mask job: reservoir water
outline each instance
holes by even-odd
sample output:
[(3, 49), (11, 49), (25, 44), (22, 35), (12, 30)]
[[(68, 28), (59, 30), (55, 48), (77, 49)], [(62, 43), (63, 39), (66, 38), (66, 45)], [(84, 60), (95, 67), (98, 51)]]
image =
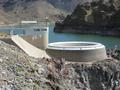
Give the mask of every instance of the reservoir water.
[(87, 35), (77, 34), (63, 33), (54, 33), (53, 31), (53, 27), (50, 27), (49, 34), (49, 43), (55, 42), (66, 41), (85, 41), (98, 42), (103, 44), (108, 48), (114, 48), (116, 45), (119, 50), (120, 48), (120, 37), (105, 36), (95, 35)]
[[(68, 33), (70, 34), (66, 33), (54, 33), (53, 31), (54, 25), (50, 25), (49, 36), (49, 43), (55, 42), (68, 41), (85, 41), (98, 42), (103, 44), (108, 48), (114, 48), (117, 44), (117, 48), (120, 49), (120, 37), (105, 36), (95, 35), (88, 35), (76, 34), (72, 34)], [(16, 34), (23, 34), (23, 30), (21, 29), (17, 29), (15, 33)], [(3, 32), (10, 33), (10, 29), (3, 29), (5, 30), (1, 29), (0, 28), (0, 32)]]

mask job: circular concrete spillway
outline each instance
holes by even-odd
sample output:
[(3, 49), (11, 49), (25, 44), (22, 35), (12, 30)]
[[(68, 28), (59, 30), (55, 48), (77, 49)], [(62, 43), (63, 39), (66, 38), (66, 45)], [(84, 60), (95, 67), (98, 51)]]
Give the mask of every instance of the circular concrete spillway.
[(93, 42), (54, 42), (56, 43), (51, 43), (49, 44), (47, 49), (46, 50), (47, 54), (52, 57), (60, 59), (60, 58), (64, 58), (68, 61), (79, 62), (87, 62), (96, 61), (103, 60), (107, 58), (106, 53), (105, 46), (99, 43)]

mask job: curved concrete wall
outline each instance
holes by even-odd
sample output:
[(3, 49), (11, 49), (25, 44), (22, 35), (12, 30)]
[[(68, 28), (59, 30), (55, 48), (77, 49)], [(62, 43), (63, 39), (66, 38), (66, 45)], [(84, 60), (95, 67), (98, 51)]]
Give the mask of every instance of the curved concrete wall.
[(68, 61), (79, 62), (87, 62), (96, 61), (103, 60), (107, 58), (105, 47), (105, 46), (99, 43), (91, 42), (59, 42), (55, 43), (49, 44), (47, 49), (46, 50), (47, 54), (52, 57), (60, 59), (60, 58), (64, 58)]
[(70, 51), (64, 50), (55, 50), (47, 49), (46, 51), (49, 56), (60, 59), (60, 58), (64, 58), (69, 61), (81, 62), (85, 62), (96, 61), (103, 60), (107, 58), (106, 55), (105, 49), (103, 47), (102, 49), (98, 49), (94, 50), (96, 49), (92, 50), (79, 50), (81, 51), (76, 50), (72, 51), (74, 50), (68, 50)]

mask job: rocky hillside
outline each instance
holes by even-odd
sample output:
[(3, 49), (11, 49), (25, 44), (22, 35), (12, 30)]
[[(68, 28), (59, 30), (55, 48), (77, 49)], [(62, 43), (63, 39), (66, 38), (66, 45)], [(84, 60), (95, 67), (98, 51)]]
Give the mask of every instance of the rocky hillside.
[[(81, 33), (83, 32), (83, 33), (102, 34), (106, 34), (104, 35), (110, 34), (110, 35), (114, 34), (113, 35), (117, 34), (117, 36), (120, 36), (120, 28), (119, 30), (120, 22), (120, 1), (118, 0), (94, 0), (90, 2), (88, 2), (80, 3), (76, 8), (71, 15), (68, 15), (64, 21), (60, 24), (61, 23), (56, 23), (56, 28), (55, 28), (56, 30), (63, 27), (63, 33), (66, 28), (64, 27), (71, 27), (69, 28), (74, 29), (76, 30), (73, 30), (74, 33), (75, 31), (77, 34), (77, 31)], [(69, 30), (65, 31), (68, 32), (70, 31)], [(72, 31), (71, 29), (71, 32), (70, 30), (71, 33)], [(62, 30), (61, 31), (62, 33)]]
[(84, 25), (87, 24), (85, 25), (89, 24), (87, 25), (91, 24), (103, 26), (118, 26), (120, 25), (119, 20), (120, 22), (120, 15), (119, 17), (120, 11), (120, 1), (118, 0), (100, 0), (96, 1), (97, 0), (90, 2), (86, 2), (82, 4), (79, 4), (70, 16), (69, 14), (68, 16), (65, 20), (64, 23), (71, 24), (82, 25), (82, 24)]
[[(54, 6), (54, 7), (64, 10), (68, 12), (72, 12), (78, 4), (83, 4), (87, 2), (98, 1), (96, 0), (46, 0)], [(109, 0), (104, 0), (107, 1)]]
[(70, 12), (74, 10), (77, 5), (78, 4), (83, 0), (46, 0), (54, 6), (54, 7), (59, 8), (68, 12)]
[[(45, 20), (45, 17), (49, 17), (50, 20), (55, 21), (59, 20), (63, 20), (67, 14), (72, 12), (78, 4), (82, 5), (87, 3), (85, 2), (91, 2), (89, 3), (93, 2), (92, 5), (92, 7), (96, 7), (96, 4), (99, 0), (0, 0), (0, 24), (9, 23), (17, 22), (21, 20), (43, 20), (41, 21)], [(110, 3), (108, 3), (109, 0), (101, 0), (99, 1), (104, 1), (102, 2), (108, 6), (104, 8), (108, 8), (110, 5)], [(119, 7), (115, 7), (116, 10)], [(120, 3), (117, 3), (115, 4), (114, 5), (118, 4), (117, 5)], [(111, 0), (112, 1), (117, 1), (115, 0)]]
[(17, 20), (17, 22), (21, 20), (43, 20), (46, 18), (44, 17), (49, 17), (50, 20), (55, 21), (59, 20), (63, 20), (64, 18), (67, 14), (72, 12), (79, 3), (82, 4), (86, 2), (87, 1), (91, 1), (89, 0), (0, 0), (0, 20), (1, 20), (0, 24), (16, 22)]
[(50, 20), (55, 21), (61, 19), (63, 19), (66, 14), (66, 12), (62, 11), (61, 10), (56, 8), (51, 4), (49, 3), (45, 0), (0, 0), (0, 24), (8, 23), (17, 22), (21, 20), (39, 20), (37, 21), (41, 20), (41, 21), (45, 20), (45, 17), (48, 17)]
[[(96, 62), (90, 65), (91, 64), (71, 63), (66, 63), (64, 59), (59, 60), (55, 59), (51, 59), (43, 58), (36, 59), (28, 56), (22, 51), (16, 47), (0, 41), (0, 87), (1, 90), (120, 90), (120, 62), (120, 58), (116, 59), (107, 59), (102, 61)], [(120, 57), (120, 54), (117, 54), (118, 57)]]
[(84, 2), (89, 1), (87, 0), (0, 0), (0, 20), (1, 20), (0, 24), (16, 22), (16, 21), (25, 20), (43, 20), (46, 18), (44, 17), (49, 17), (50, 20), (55, 21), (59, 20), (63, 20), (64, 18), (67, 14), (72, 12), (79, 3), (82, 4)]

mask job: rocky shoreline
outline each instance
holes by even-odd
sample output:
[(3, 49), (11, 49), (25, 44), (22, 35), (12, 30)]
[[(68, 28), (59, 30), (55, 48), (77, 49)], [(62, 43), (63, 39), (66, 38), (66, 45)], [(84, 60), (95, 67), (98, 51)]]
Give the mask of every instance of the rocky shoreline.
[[(0, 41), (0, 88), (2, 90), (119, 90), (120, 88), (120, 51), (117, 50), (116, 52), (118, 53), (114, 54), (114, 52), (112, 52), (108, 53), (109, 57), (108, 59), (96, 62), (95, 62), (92, 64), (73, 63), (69, 62), (68, 64), (64, 59), (58, 60), (53, 58), (49, 59), (44, 57), (42, 58), (38, 58), (38, 59), (30, 57), (18, 48), (12, 45), (7, 44), (2, 41)], [(109, 49), (108, 52), (110, 51)]]
[(89, 34), (100, 35), (111, 36), (115, 36), (120, 37), (120, 32), (119, 34), (120, 30), (119, 28), (106, 28), (102, 27), (88, 26), (83, 26), (85, 27), (81, 26), (82, 27), (78, 26), (66, 26), (60, 23), (56, 23), (54, 30), (55, 33), (68, 33), (83, 34)]

